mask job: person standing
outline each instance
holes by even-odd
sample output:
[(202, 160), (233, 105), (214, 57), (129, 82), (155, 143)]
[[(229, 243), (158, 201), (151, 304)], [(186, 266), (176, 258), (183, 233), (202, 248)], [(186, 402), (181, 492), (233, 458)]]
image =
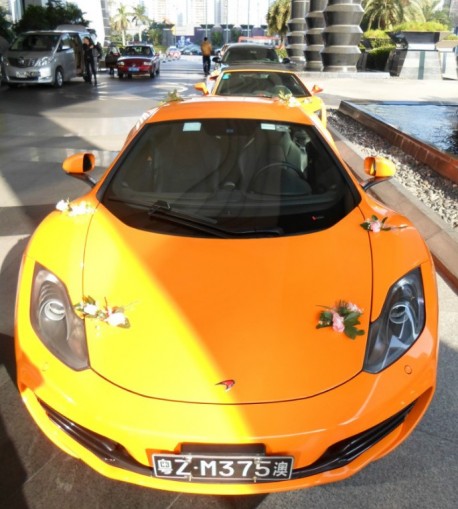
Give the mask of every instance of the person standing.
[(212, 53), (212, 46), (210, 42), (207, 37), (204, 37), (204, 38), (201, 44), (202, 59), (203, 65), (204, 74), (207, 76), (210, 74), (210, 70), (211, 64), (210, 58)]
[(87, 80), (90, 84), (92, 81), (92, 75), (94, 79), (94, 85), (97, 85), (96, 66), (96, 59), (94, 54), (96, 49), (92, 41), (88, 37), (84, 37), (83, 40), (84, 62), (85, 66), (85, 71), (87, 75)]

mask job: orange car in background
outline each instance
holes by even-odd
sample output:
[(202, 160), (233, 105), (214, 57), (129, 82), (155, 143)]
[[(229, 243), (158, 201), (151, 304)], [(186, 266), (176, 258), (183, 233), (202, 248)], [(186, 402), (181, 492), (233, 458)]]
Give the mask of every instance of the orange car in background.
[[(430, 252), (410, 221), (368, 196), (364, 189), (393, 175), (393, 165), (377, 157), (366, 158), (367, 182), (359, 183), (340, 157), (322, 123), (286, 101), (218, 96), (170, 102), (155, 109), (132, 133), (121, 152), (97, 183), (90, 176), (95, 157), (87, 153), (73, 155), (64, 162), (64, 171), (91, 184), (90, 192), (75, 201), (62, 200), (35, 232), (24, 254), (18, 288), (15, 333), (18, 386), (24, 403), (38, 426), (58, 447), (110, 478), (158, 489), (209, 494), (255, 494), (298, 489), (344, 479), (393, 450), (409, 436), (429, 406), (435, 389), (438, 344), (436, 279)], [(295, 142), (299, 133), (304, 146)]]
[(209, 81), (196, 83), (195, 88), (205, 95), (238, 96), (279, 98), (300, 105), (308, 113), (316, 114), (326, 128), (327, 123), (325, 103), (317, 94), (323, 90), (315, 84), (311, 89), (305, 84), (297, 73), (282, 64), (251, 63), (242, 65), (235, 65), (225, 68), (221, 71), (216, 71), (210, 76)]

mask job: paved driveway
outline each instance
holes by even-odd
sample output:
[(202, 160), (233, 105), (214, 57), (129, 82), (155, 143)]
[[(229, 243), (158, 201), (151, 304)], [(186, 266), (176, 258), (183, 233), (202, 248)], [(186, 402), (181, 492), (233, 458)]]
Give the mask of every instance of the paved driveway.
[[(441, 346), (438, 390), (430, 410), (412, 436), (393, 453), (344, 482), (299, 491), (267, 496), (245, 497), (213, 497), (193, 496), (149, 490), (105, 479), (79, 462), (61, 452), (49, 442), (33, 423), (21, 402), (14, 384), (13, 319), (15, 289), (20, 257), (28, 238), (39, 221), (63, 198), (73, 198), (86, 191), (85, 185), (64, 175), (60, 168), (61, 160), (79, 150), (92, 150), (96, 153), (99, 173), (109, 163), (121, 146), (127, 132), (142, 112), (164, 98), (167, 92), (177, 89), (183, 94), (193, 93), (192, 84), (201, 79), (199, 57), (189, 57), (178, 62), (162, 64), (160, 77), (155, 80), (118, 80), (105, 75), (97, 88), (75, 81), (60, 90), (45, 88), (9, 90), (4, 87), (0, 89), (0, 435), (0, 507), (5, 509), (176, 508), (276, 508), (352, 509), (361, 508), (427, 508), (452, 509), (458, 506), (458, 441), (456, 436), (458, 417), (457, 375), (458, 345), (458, 298), (440, 278), (440, 332)], [(325, 90), (331, 103), (336, 103), (345, 92), (331, 80)], [(364, 84), (351, 82), (351, 94), (364, 93)]]

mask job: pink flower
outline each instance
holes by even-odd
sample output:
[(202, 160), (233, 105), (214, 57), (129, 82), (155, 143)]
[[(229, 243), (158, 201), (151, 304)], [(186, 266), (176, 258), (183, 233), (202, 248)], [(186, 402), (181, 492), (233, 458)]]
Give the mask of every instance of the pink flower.
[(332, 314), (333, 315), (332, 326), (333, 330), (340, 333), (344, 331), (345, 330), (344, 319), (344, 318), (334, 311)]
[(370, 231), (377, 233), (381, 231), (381, 222), (377, 220), (378, 221), (372, 221), (370, 224)]

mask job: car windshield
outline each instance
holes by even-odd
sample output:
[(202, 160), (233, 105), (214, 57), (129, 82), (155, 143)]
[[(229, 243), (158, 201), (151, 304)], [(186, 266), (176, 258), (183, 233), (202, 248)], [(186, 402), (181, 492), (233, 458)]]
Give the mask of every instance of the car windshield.
[(222, 95), (258, 96), (263, 95), (271, 96), (290, 95), (297, 97), (311, 96), (308, 90), (294, 74), (271, 71), (224, 71), (214, 94)]
[(129, 226), (161, 233), (202, 237), (219, 236), (242, 238), (292, 235), (316, 231), (330, 227), (347, 215), (358, 203), (359, 195), (349, 177), (314, 126), (245, 119), (201, 119), (193, 121), (146, 124), (124, 153), (100, 190), (100, 200), (114, 215)]
[(238, 62), (250, 61), (267, 62), (279, 62), (278, 55), (274, 49), (267, 47), (245, 47), (236, 45), (228, 48), (225, 52), (222, 58), (222, 63), (227, 64)]
[(15, 51), (34, 51), (39, 52), (52, 50), (57, 44), (59, 40), (59, 34), (22, 34), (15, 39), (10, 48), (10, 50)]
[(148, 46), (130, 46), (126, 48), (125, 52), (125, 56), (152, 56), (153, 53), (151, 48)]

